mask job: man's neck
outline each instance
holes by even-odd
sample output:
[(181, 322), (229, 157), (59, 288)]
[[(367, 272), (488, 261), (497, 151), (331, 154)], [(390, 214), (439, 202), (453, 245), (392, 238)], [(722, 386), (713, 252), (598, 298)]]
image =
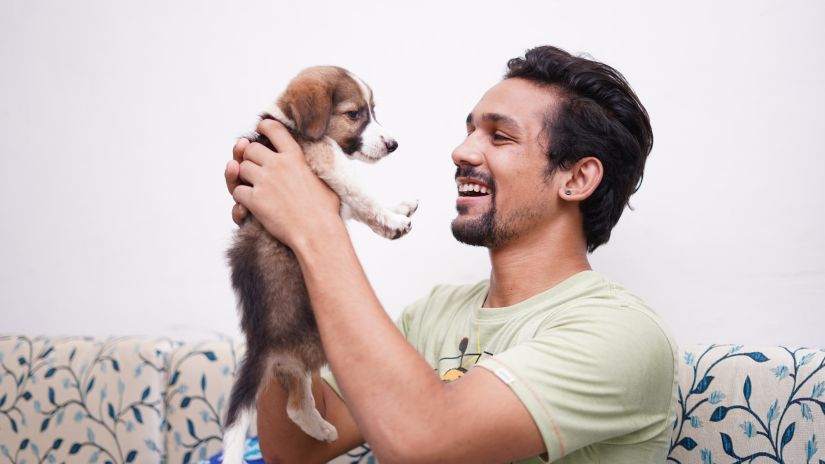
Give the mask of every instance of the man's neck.
[(491, 268), (489, 293), (483, 307), (507, 307), (525, 300), (550, 288), (579, 272), (591, 269), (586, 254), (586, 246), (580, 234), (566, 234), (557, 232), (550, 234), (538, 234), (514, 240), (506, 245), (490, 250)]

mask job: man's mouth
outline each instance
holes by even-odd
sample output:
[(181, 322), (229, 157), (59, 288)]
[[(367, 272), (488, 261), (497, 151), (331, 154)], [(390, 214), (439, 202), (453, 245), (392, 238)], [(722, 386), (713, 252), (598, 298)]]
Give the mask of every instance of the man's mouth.
[(468, 180), (459, 180), (457, 183), (459, 197), (476, 197), (485, 196), (493, 193), (493, 189), (485, 185)]

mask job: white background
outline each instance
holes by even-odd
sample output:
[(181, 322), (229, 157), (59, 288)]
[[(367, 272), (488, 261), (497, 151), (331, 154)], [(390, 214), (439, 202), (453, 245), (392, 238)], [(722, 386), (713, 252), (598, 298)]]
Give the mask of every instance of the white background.
[(502, 77), (506, 60), (537, 44), (553, 44), (574, 52), (585, 52), (623, 71), (650, 112), (656, 140), (642, 187), (607, 244), (592, 255), (593, 267), (635, 291), (664, 316), (679, 343), (708, 342), (825, 346), (825, 238), (824, 186), (825, 5), (822, 1), (560, 2), (203, 2), (44, 1), (4, 1), (0, 7), (0, 332), (33, 334), (184, 334), (192, 330), (236, 333), (237, 322), (224, 254), (235, 228), (222, 176), (234, 139), (254, 127), (257, 114), (301, 67), (318, 64), (341, 64), (363, 77), (377, 93), (379, 119), (401, 141), (399, 150), (379, 166), (360, 169), (365, 184), (392, 202), (408, 197), (422, 200), (411, 235), (397, 242), (384, 241), (357, 223), (350, 226), (357, 250), (379, 297), (392, 316), (438, 283), (474, 282), (488, 275), (487, 250), (458, 245), (449, 232), (456, 197), (450, 152), (463, 138), (465, 116), (485, 90)]

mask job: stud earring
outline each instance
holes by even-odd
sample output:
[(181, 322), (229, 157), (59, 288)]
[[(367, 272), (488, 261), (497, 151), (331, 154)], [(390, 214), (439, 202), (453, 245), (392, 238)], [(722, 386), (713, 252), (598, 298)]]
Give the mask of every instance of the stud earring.
[(565, 190), (565, 195), (569, 195), (568, 196), (572, 194), (571, 190)]

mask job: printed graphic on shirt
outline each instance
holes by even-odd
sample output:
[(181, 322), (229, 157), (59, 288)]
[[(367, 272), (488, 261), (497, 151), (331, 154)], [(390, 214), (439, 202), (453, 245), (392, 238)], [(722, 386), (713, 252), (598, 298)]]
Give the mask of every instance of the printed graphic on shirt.
[(494, 354), (480, 349), (480, 342), (477, 343), (477, 351), (468, 353), (469, 337), (463, 337), (460, 341), (458, 347), (459, 354), (451, 357), (443, 357), (438, 360), (438, 367), (435, 369), (437, 373), (444, 365), (458, 365), (455, 367), (450, 367), (439, 376), (445, 382), (451, 382), (459, 379), (474, 365), (478, 363), (482, 356), (487, 355), (491, 356)]

